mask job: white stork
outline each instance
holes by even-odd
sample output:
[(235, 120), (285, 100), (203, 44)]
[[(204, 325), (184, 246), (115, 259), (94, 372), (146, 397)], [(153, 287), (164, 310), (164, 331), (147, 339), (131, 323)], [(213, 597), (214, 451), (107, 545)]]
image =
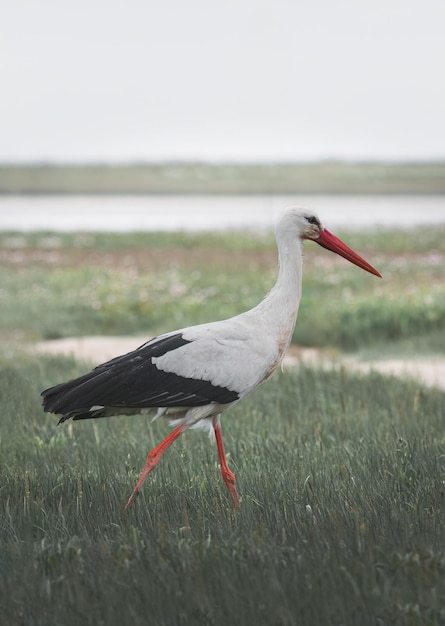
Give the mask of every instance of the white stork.
[(208, 427), (215, 435), (222, 477), (227, 487), (235, 507), (239, 507), (239, 497), (235, 485), (235, 476), (227, 464), (221, 431), (220, 418), (222, 412), (232, 406), (269, 378), (281, 363), (293, 335), (302, 289), (303, 243), (306, 238), (338, 254), (377, 277), (382, 275), (360, 256), (325, 228), (314, 213), (304, 208), (294, 207), (287, 211), (277, 225), (276, 235), (279, 257), (279, 273), (275, 286), (255, 308), (226, 320), (193, 326), (164, 334), (148, 341), (132, 352), (115, 358), (97, 367), (85, 375), (42, 391), (44, 411), (61, 415), (60, 423), (70, 418), (74, 420), (144, 412), (150, 408), (158, 408), (155, 417), (167, 416), (175, 426), (171, 433), (149, 453), (140, 477), (126, 506), (128, 507), (140, 490), (148, 474), (153, 470), (168, 447), (189, 427)]

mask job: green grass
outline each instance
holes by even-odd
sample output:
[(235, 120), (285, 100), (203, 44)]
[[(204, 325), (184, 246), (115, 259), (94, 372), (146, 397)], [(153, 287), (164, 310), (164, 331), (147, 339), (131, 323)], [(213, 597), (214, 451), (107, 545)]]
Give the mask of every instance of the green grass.
[[(219, 473), (215, 446), (203, 432), (186, 432), (165, 455), (128, 513), (123, 509), (150, 449), (170, 432), (167, 422), (150, 423), (146, 417), (123, 417), (56, 425), (57, 417), (42, 413), (40, 390), (83, 373), (89, 366), (67, 358), (24, 356), (19, 347), (35, 339), (87, 334), (153, 334), (193, 323), (231, 316), (256, 304), (275, 280), (276, 252), (272, 235), (104, 234), (0, 233), (0, 401), (0, 622), (10, 626), (143, 625), (321, 625), (442, 625), (445, 621), (445, 393), (395, 378), (302, 368), (277, 376), (223, 416), (223, 430), (230, 466), (235, 472), (243, 506), (235, 513)], [(301, 344), (362, 351), (368, 354), (439, 354), (445, 350), (444, 228), (411, 231), (339, 234), (385, 274), (380, 281), (311, 244), (306, 247), (303, 298), (294, 341)]]
[(445, 622), (445, 394), (393, 378), (354, 375), (342, 370), (326, 372), (305, 368), (276, 377), (223, 416), (226, 447), (242, 500), (241, 511), (234, 512), (219, 474), (215, 446), (203, 432), (186, 432), (165, 455), (128, 513), (122, 510), (150, 448), (170, 431), (165, 421), (152, 424), (144, 417), (122, 417), (56, 426), (56, 417), (43, 414), (38, 393), (45, 387), (82, 373), (86, 368), (69, 359), (22, 356), (2, 356), (0, 375), (2, 418), (0, 424), (0, 600), (2, 623), (14, 626), (107, 624), (208, 625), (232, 624), (289, 625), (361, 624), (439, 625)]
[(437, 194), (445, 192), (445, 161), (421, 162), (356, 162), (324, 161), (311, 163), (204, 163), (198, 162), (158, 163), (58, 165), (41, 163), (21, 165), (0, 164), (0, 193), (103, 193), (141, 193), (187, 193), (200, 194), (223, 193), (231, 194), (248, 193), (301, 194), (306, 193), (389, 194), (393, 193), (404, 194), (412, 193)]
[[(102, 234), (0, 233), (0, 336), (4, 340), (54, 338), (76, 335), (103, 334), (113, 335), (140, 334), (148, 336), (191, 324), (229, 317), (255, 305), (272, 286), (276, 275), (276, 250), (272, 235), (155, 233), (121, 234)], [(384, 280), (377, 279), (310, 243), (306, 245), (303, 295), (294, 341), (299, 344), (348, 350), (369, 349), (387, 351), (389, 346), (401, 345), (412, 351), (432, 353), (445, 351), (445, 285), (443, 278), (445, 228), (423, 228), (419, 231), (378, 231), (364, 234), (340, 233), (350, 245), (359, 251), (383, 272)]]

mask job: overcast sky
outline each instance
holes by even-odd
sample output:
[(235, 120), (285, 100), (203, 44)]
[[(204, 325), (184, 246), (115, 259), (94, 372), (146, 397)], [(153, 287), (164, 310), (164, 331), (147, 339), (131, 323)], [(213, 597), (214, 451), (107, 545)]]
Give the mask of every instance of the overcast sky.
[(362, 159), (410, 159), (445, 158), (445, 0), (2, 0), (0, 11), (0, 161), (112, 161), (178, 159), (243, 160)]

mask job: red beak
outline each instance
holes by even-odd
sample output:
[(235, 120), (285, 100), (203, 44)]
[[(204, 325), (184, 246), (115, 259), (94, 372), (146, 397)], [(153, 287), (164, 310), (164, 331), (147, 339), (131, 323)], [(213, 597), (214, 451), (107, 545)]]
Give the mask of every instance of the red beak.
[(312, 239), (317, 243), (323, 247), (338, 254), (359, 267), (379, 277), (383, 277), (378, 270), (377, 270), (335, 235), (326, 229), (323, 229), (320, 233), (319, 239)]

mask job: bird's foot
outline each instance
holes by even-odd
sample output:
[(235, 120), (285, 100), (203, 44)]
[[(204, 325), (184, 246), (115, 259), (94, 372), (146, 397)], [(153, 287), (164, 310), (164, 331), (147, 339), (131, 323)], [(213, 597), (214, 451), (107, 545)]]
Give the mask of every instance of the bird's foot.
[(148, 455), (145, 465), (134, 489), (125, 507), (126, 510), (130, 506), (134, 499), (139, 493), (141, 487), (149, 473), (155, 468), (160, 458), (160, 455), (156, 453), (158, 451), (154, 450)]
[(135, 489), (134, 490), (132, 494), (128, 500), (125, 506), (125, 510), (129, 509), (128, 508), (132, 503), (135, 497), (137, 497), (139, 491)]
[(227, 466), (221, 469), (221, 474), (224, 481), (231, 497), (235, 508), (238, 509), (240, 506), (240, 499), (237, 491), (235, 485), (235, 475)]

